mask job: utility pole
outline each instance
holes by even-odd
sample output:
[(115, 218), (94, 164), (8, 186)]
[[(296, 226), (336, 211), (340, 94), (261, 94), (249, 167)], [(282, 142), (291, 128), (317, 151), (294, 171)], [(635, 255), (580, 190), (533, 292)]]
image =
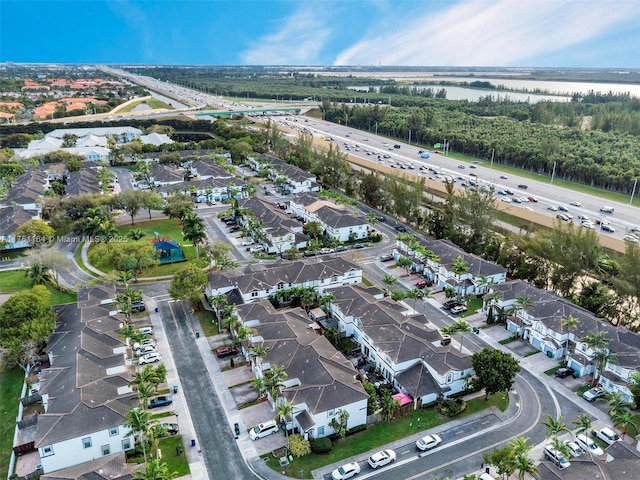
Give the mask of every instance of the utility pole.
[(554, 161), (552, 173), (551, 180), (551, 184), (553, 184), (554, 176), (555, 178), (556, 165), (556, 161)]
[(636, 189), (638, 180), (638, 178), (636, 178), (634, 182), (634, 185), (632, 190), (631, 197), (629, 204), (631, 205), (632, 204)]
[(491, 164), (491, 168), (493, 167), (494, 157), (495, 149), (492, 149)]
[(408, 143), (411, 144), (411, 129), (409, 129), (408, 139)]

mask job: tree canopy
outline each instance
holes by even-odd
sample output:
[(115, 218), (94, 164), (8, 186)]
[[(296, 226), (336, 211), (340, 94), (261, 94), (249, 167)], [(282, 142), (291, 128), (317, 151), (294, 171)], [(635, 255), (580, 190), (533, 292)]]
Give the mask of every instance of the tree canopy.
[(472, 359), (472, 363), (475, 375), (473, 380), (474, 386), (480, 389), (484, 389), (486, 400), (492, 394), (509, 390), (514, 383), (516, 374), (520, 371), (520, 366), (518, 362), (512, 355), (493, 348), (485, 347), (484, 349), (473, 354)]

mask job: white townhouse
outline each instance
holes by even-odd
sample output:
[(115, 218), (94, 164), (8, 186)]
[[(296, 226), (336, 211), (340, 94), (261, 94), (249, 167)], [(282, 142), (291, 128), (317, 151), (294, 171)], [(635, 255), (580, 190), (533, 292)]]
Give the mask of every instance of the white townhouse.
[(130, 429), (123, 425), (130, 409), (139, 406), (139, 401), (129, 385), (132, 375), (132, 367), (125, 362), (126, 345), (117, 332), (122, 321), (110, 311), (116, 289), (105, 287), (79, 289), (77, 303), (64, 305), (56, 308), (57, 317), (56, 328), (45, 349), (51, 365), (40, 373), (39, 390), (45, 412), (38, 416), (35, 427), (35, 447), (39, 453), (41, 466), (45, 474), (74, 466), (81, 472), (83, 463), (89, 465), (94, 460), (122, 454), (126, 451), (134, 448), (133, 436), (128, 436)]
[(338, 422), (342, 411), (348, 414), (346, 425), (347, 429), (366, 424), (368, 396), (358, 378), (357, 371), (351, 362), (317, 331), (303, 309), (297, 308), (276, 311), (267, 299), (238, 307), (237, 315), (243, 325), (253, 328), (258, 332), (251, 340), (251, 345), (263, 347), (267, 352), (264, 357), (251, 359), (253, 372), (257, 378), (262, 378), (265, 372), (274, 366), (284, 367), (288, 375), (276, 394), (276, 398), (269, 398), (273, 407), (284, 398), (295, 406), (291, 425), (307, 438), (317, 438), (330, 435), (335, 432), (332, 423), (333, 418)]
[(317, 287), (319, 294), (332, 287), (358, 283), (362, 281), (363, 270), (357, 265), (342, 258), (327, 255), (320, 258), (291, 262), (279, 260), (269, 265), (257, 264), (248, 266), (243, 270), (236, 273), (224, 272), (216, 272), (208, 274), (208, 284), (204, 291), (207, 297), (224, 294), (238, 300), (236, 303), (247, 303), (267, 298), (278, 291), (296, 287)]
[(160, 186), (156, 190), (159, 194), (165, 198), (169, 197), (173, 192), (177, 192), (190, 195), (194, 198), (194, 202), (199, 203), (213, 203), (226, 200), (232, 197), (234, 190), (236, 193), (236, 198), (244, 195), (242, 187), (246, 184), (243, 181), (235, 178), (225, 179), (213, 178), (209, 178), (204, 180), (181, 181), (176, 183), (167, 183)]
[(382, 292), (379, 288), (355, 285), (335, 288), (330, 291), (336, 298), (330, 305), (330, 313), (337, 322), (339, 334), (353, 339), (358, 344), (367, 363), (371, 364), (382, 377), (413, 399), (415, 409), (437, 400), (463, 391), (473, 373), (470, 354), (452, 343), (443, 342), (443, 337), (435, 326), (429, 323), (424, 315), (412, 315), (412, 310), (387, 298), (382, 298)]
[(72, 135), (79, 138), (91, 135), (98, 137), (105, 137), (109, 139), (112, 139), (118, 143), (126, 143), (134, 140), (138, 138), (142, 135), (142, 131), (138, 128), (125, 126), (126, 127), (112, 126), (107, 127), (72, 128), (62, 129), (57, 129), (45, 134), (46, 138), (64, 139), (68, 135)]

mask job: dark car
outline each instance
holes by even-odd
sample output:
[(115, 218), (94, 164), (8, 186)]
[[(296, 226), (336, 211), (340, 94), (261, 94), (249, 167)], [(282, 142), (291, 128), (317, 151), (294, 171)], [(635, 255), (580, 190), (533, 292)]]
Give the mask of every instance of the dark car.
[(223, 222), (226, 222), (232, 220), (234, 220), (234, 217), (232, 216), (224, 216), (219, 219)]
[(449, 310), (455, 306), (460, 305), (461, 305), (458, 301), (454, 300), (447, 300), (442, 306), (445, 310)]
[(376, 217), (379, 222), (385, 222), (385, 220), (386, 220), (384, 216), (380, 215)]
[(394, 147), (396, 149), (400, 149), (401, 147), (401, 145), (397, 144), (395, 144)]
[(577, 372), (570, 368), (561, 368), (557, 370), (556, 370), (554, 374), (557, 378), (565, 378), (569, 376), (574, 376), (572, 377), (577, 378)]
[(415, 285), (417, 289), (422, 289), (428, 286), (430, 286), (429, 283), (431, 283), (427, 280), (418, 280)]
[(380, 260), (381, 262), (385, 262), (394, 260), (394, 258), (393, 254), (389, 253), (389, 254), (382, 255), (380, 256)]
[(336, 247), (335, 251), (338, 252), (343, 252), (347, 250), (347, 246), (346, 248), (344, 245), (340, 245)]
[(215, 350), (215, 353), (216, 357), (221, 358), (237, 355), (238, 352), (237, 347), (233, 346), (229, 347), (230, 346), (224, 346)]
[(528, 185), (524, 184), (520, 184), (519, 183), (518, 188), (525, 190), (528, 189)]
[(360, 249), (365, 248), (365, 245), (361, 243), (360, 243), (353, 245), (352, 249)]
[(224, 223), (228, 226), (235, 225), (236, 225), (236, 221), (232, 219), (233, 220), (229, 220)]
[(175, 435), (179, 432), (179, 428), (178, 424), (174, 423), (163, 423), (159, 425), (166, 430), (169, 435)]
[(396, 225), (395, 228), (396, 231), (401, 232), (406, 232), (407, 230), (405, 226), (403, 225)]
[(144, 303), (141, 301), (136, 301), (131, 304), (131, 309), (132, 313), (137, 313), (144, 312), (146, 308), (145, 307)]
[(149, 409), (162, 407), (167, 406), (172, 404), (172, 400), (171, 396), (160, 396), (155, 398), (154, 398), (149, 401)]

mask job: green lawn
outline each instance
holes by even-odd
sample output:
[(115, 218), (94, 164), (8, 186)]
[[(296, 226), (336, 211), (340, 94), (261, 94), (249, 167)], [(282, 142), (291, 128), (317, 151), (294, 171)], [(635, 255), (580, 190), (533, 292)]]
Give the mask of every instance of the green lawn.
[(13, 445), (13, 437), (21, 390), (24, 380), (24, 373), (20, 368), (6, 365), (0, 368), (0, 451), (5, 452), (0, 457), (0, 472), (7, 473), (9, 466), (9, 453)]
[[(32, 282), (25, 274), (25, 270), (14, 270), (10, 271), (0, 272), (0, 293), (14, 293), (20, 291), (27, 290), (32, 287)], [(77, 298), (75, 293), (69, 293), (63, 292), (50, 285), (46, 285), (46, 287), (51, 293), (50, 303), (52, 306), (62, 304), (75, 302)]]
[(217, 326), (217, 320), (215, 316), (212, 312), (205, 310), (195, 312), (195, 314), (203, 331), (205, 337), (216, 336), (219, 332)]
[(154, 98), (145, 99), (133, 102), (125, 107), (117, 111), (118, 114), (122, 113), (126, 113), (131, 111), (139, 105), (144, 104), (148, 105), (152, 109), (160, 109), (162, 108), (171, 110), (175, 108), (159, 100)]
[[(183, 437), (180, 435), (176, 435), (159, 440), (159, 448), (162, 453), (162, 459), (167, 465), (169, 473), (177, 472), (176, 478), (190, 473), (188, 462), (186, 455), (184, 452)], [(180, 455), (176, 455), (176, 448), (179, 446), (183, 447), (183, 451)]]
[(466, 305), (467, 307), (467, 311), (462, 313), (460, 316), (462, 317), (466, 317), (474, 314), (483, 307), (483, 299), (481, 298), (472, 298), (472, 299), (468, 301)]
[[(183, 242), (181, 227), (177, 219), (158, 219), (149, 221), (139, 222), (133, 225), (130, 224), (118, 226), (119, 235), (125, 237), (131, 230), (138, 229), (145, 233), (145, 236), (136, 241), (129, 239), (130, 242), (147, 243), (154, 239), (154, 232), (158, 232), (161, 238), (169, 238), (182, 244)], [(171, 275), (186, 267), (189, 262), (181, 262), (177, 263), (158, 265), (154, 267), (146, 268), (139, 277), (141, 278), (158, 276)], [(104, 272), (109, 272), (113, 269), (95, 251), (92, 245), (89, 250), (89, 262), (96, 268)], [(195, 248), (192, 246), (184, 246), (183, 249), (184, 254), (188, 261), (195, 258)]]
[(424, 410), (415, 411), (389, 422), (384, 422), (370, 426), (366, 430), (340, 440), (334, 443), (332, 451), (325, 455), (312, 454), (296, 459), (288, 466), (283, 468), (279, 466), (278, 461), (270, 454), (267, 464), (270, 468), (296, 478), (300, 478), (300, 469), (305, 470), (301, 478), (312, 479), (312, 471), (324, 466), (374, 449), (416, 433), (427, 430), (455, 419), (476, 413), (494, 405), (502, 411), (508, 407), (508, 396), (505, 392), (490, 396), (489, 400), (485, 401), (483, 396), (469, 400), (465, 411), (460, 415), (454, 418), (442, 417), (434, 407)]

